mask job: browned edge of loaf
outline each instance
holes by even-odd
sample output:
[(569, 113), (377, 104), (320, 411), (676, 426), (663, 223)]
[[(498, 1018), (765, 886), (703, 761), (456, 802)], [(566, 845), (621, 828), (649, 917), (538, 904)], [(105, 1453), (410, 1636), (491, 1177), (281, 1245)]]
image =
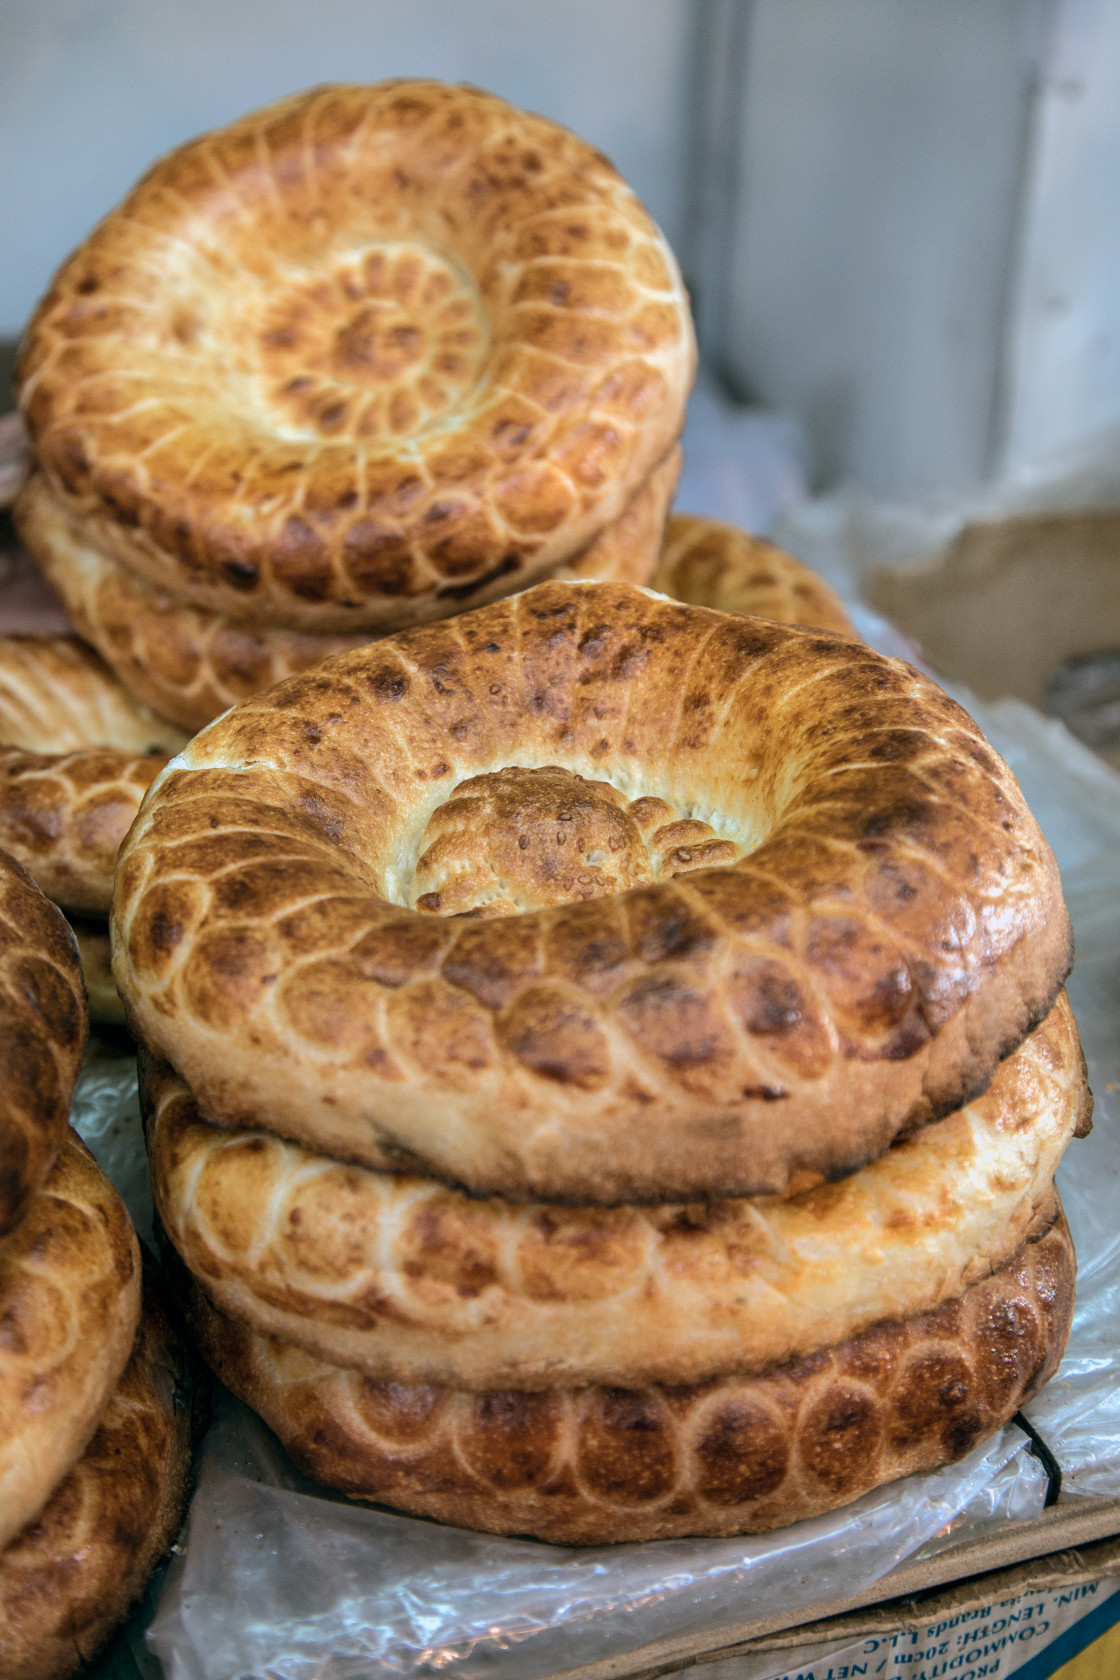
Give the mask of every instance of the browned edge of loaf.
[(35, 754), (0, 745), (0, 846), (19, 861), (43, 892), (64, 910), (82, 915), (107, 917), (111, 906), (116, 857), (147, 790), (167, 760), (156, 756), (142, 757), (108, 749), (92, 749), (66, 754)]
[(190, 1484), (192, 1404), (184, 1352), (149, 1266), (145, 1267), (143, 1309), (132, 1356), (85, 1452), (37, 1518), (0, 1555), (0, 1668), (5, 1680), (66, 1680), (93, 1659), (125, 1616), (179, 1532)]
[(0, 851), (0, 1239), (6, 1238), (17, 1225), (35, 1194), (42, 1188), (66, 1137), (71, 1098), (89, 1036), (86, 992), (75, 939), (59, 910), (49, 902), (17, 861)]
[(70, 1129), (51, 1173), (0, 1253), (0, 1411), (0, 1546), (6, 1545), (43, 1507), (53, 1490), (83, 1452), (129, 1359), (140, 1311), (141, 1277), (139, 1242), (122, 1199), (77, 1133)]
[(556, 578), (630, 583), (640, 586), (649, 586), (659, 558), (670, 514), (669, 510), (679, 479), (683, 463), (683, 450), (676, 440), (653, 469), (617, 519), (603, 529), (584, 549), (567, 561), (551, 575)]
[(0, 635), (0, 846), (17, 858), (47, 896), (69, 912), (105, 916), (109, 909), (118, 848), (155, 776), (187, 737), (131, 694), (97, 652), (74, 635)]
[[(378, 639), (379, 632), (329, 633), (266, 626), (195, 606), (146, 581), (94, 547), (81, 519), (54, 494), (42, 473), (33, 474), (15, 505), (14, 516), (20, 535), (63, 602), (71, 621), (131, 692), (164, 717), (195, 733), (231, 706), (336, 654)], [(669, 506), (680, 471), (681, 449), (674, 443), (620, 515), (559, 571), (559, 575), (647, 583), (657, 562)], [(447, 617), (459, 609), (456, 600), (447, 600)]]
[[(380, 627), (441, 616), (448, 598), (473, 605), (563, 564), (615, 517), (680, 432), (696, 359), (684, 285), (664, 236), (606, 158), (567, 130), (473, 87), (407, 80), (319, 87), (256, 111), (161, 158), (61, 267), (25, 331), (17, 373), (21, 408), (40, 466), (132, 569), (205, 607), (324, 630)], [(458, 324), (483, 355), (464, 392), (396, 436), (390, 422), (364, 430), (369, 378), (392, 389), (395, 375), (370, 371), (378, 361), (363, 277), (380, 244), (406, 242), (431, 260), (471, 276), (479, 317)], [(266, 419), (220, 384), (226, 361), (206, 348), (213, 333), (232, 335), (225, 357), (262, 378)], [(424, 338), (424, 323), (410, 303), (404, 324)], [(471, 355), (449, 342), (451, 362)]]
[(1047, 1019), (1001, 1067), (984, 1097), (929, 1127), (846, 1180), (782, 1198), (603, 1209), (475, 1198), (431, 1180), (394, 1176), (331, 1160), (267, 1134), (230, 1131), (203, 1122), (190, 1090), (169, 1067), (140, 1050), (140, 1091), (155, 1207), (166, 1234), (220, 1312), (379, 1381), (476, 1390), (698, 1383), (731, 1371), (744, 1376), (850, 1339), (878, 1321), (927, 1313), (1008, 1262), (1033, 1228), (1069, 1139), (1087, 1127), (1092, 1102), (1072, 1012), (1064, 993)]
[[(180, 1071), (215, 1122), (275, 1131), (330, 1154), (508, 1196), (606, 1203), (781, 1192), (798, 1170), (839, 1178), (986, 1089), (996, 1067), (1049, 1012), (1071, 965), (1073, 942), (1056, 863), (1012, 775), (965, 712), (920, 672), (852, 640), (686, 606), (622, 585), (548, 583), (490, 607), (346, 654), (230, 713), (193, 742), (147, 803), (122, 855), (114, 912), (114, 970), (138, 1035)], [(437, 771), (447, 787), (498, 762), (624, 765), (640, 778), (668, 762), (717, 778), (747, 750), (760, 767), (751, 788), (775, 810), (761, 842), (732, 865), (493, 921), (438, 917), (382, 901), (350, 854), (377, 845)], [(781, 779), (800, 764), (795, 792)]]
[(361, 645), (375, 636), (373, 632), (327, 633), (261, 625), (194, 605), (131, 571), (118, 560), (98, 549), (82, 518), (54, 493), (42, 472), (34, 472), (14, 504), (13, 517), (21, 539), (60, 598), (72, 624), (133, 694), (163, 717), (193, 734), (234, 704), (338, 652)]
[(775, 621), (855, 636), (856, 631), (839, 596), (816, 572), (769, 540), (754, 535), (730, 523), (693, 514), (674, 512), (667, 525), (664, 546), (650, 586), (672, 597), (696, 605), (759, 616)]
[[(1076, 1265), (1070, 1235), (1055, 1195), (1046, 1221), (1006, 1267), (927, 1316), (878, 1326), (842, 1345), (748, 1379), (728, 1378), (691, 1389), (597, 1389), (483, 1394), (379, 1384), (259, 1336), (213, 1309), (197, 1285), (188, 1285), (188, 1315), (204, 1355), (222, 1381), (266, 1420), (302, 1470), (348, 1494), (456, 1525), (579, 1545), (772, 1530), (844, 1505), (883, 1483), (958, 1460), (1015, 1414), (1055, 1372), (1071, 1324)], [(294, 1380), (280, 1388), (270, 1376), (268, 1361), (279, 1355)]]

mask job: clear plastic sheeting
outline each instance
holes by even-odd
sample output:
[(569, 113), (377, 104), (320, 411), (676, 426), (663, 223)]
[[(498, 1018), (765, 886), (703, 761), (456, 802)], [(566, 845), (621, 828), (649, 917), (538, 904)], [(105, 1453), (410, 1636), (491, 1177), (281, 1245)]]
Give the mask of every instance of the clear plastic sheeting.
[(204, 1474), (192, 1510), (187, 1551), (174, 1568), (149, 1638), (170, 1680), (354, 1680), (437, 1671), (528, 1680), (667, 1637), (734, 1626), (751, 1603), (793, 1608), (860, 1591), (953, 1521), (960, 1509), (978, 1500), (990, 1521), (1034, 1516), (1042, 1505), (1046, 1480), (1011, 1427), (960, 1466), (867, 1496), (839, 1513), (753, 1540), (692, 1540), (576, 1550), (495, 1538), (322, 1499), (306, 1492), (270, 1449), (262, 1426), (230, 1402), (211, 1434)]
[(135, 1057), (88, 1061), (79, 1076), (71, 1107), (71, 1121), (121, 1195), (142, 1240), (152, 1243), (154, 1213), (139, 1106)]
[[(666, 1542), (582, 1550), (477, 1535), (340, 1501), (297, 1476), (266, 1429), (245, 1410), (227, 1399), (207, 1441), (185, 1552), (175, 1560), (147, 1640), (167, 1680), (357, 1680), (445, 1672), (471, 1679), (529, 1680), (688, 1633), (717, 1636), (756, 1613), (790, 1611), (860, 1592), (907, 1559), (1039, 1514), (1046, 1478), (1014, 1425), (954, 1467), (886, 1487), (829, 1516), (764, 1537)], [(1081, 1262), (1078, 1307), (1068, 1352), (1057, 1376), (1029, 1411), (1064, 1465), (1065, 1498), (1120, 1494), (1120, 1229), (1120, 779), (1055, 724), (1015, 701), (983, 705), (961, 696), (1016, 772), (1059, 857), (1078, 938), (1079, 960), (1071, 988), (1097, 1097), (1095, 1133), (1071, 1146), (1059, 1179)]]

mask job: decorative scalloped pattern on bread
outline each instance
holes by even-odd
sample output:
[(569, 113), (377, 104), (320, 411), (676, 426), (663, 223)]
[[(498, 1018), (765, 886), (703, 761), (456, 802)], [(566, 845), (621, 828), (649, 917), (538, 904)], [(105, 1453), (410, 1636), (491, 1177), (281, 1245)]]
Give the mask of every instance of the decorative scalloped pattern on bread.
[[(238, 702), (337, 653), (369, 642), (370, 633), (332, 634), (266, 626), (194, 606), (143, 580), (95, 546), (81, 519), (60, 501), (39, 472), (26, 485), (14, 511), (21, 536), (64, 603), (70, 619), (133, 694), (192, 733)], [(675, 445), (642, 485), (624, 512), (558, 573), (564, 576), (647, 583), (656, 562), (669, 505), (679, 472), (680, 448)]]
[[(517, 1198), (611, 1203), (781, 1192), (803, 1172), (838, 1178), (985, 1088), (999, 1063), (1049, 1011), (1070, 965), (1070, 934), (1056, 864), (1011, 774), (964, 711), (923, 675), (852, 640), (684, 606), (624, 585), (548, 583), (491, 606), (345, 654), (218, 719), (157, 780), (121, 854), (114, 911), (114, 973), (139, 1035), (183, 1074), (209, 1119), (277, 1132), (330, 1155)], [(524, 914), (442, 916), (419, 882), (428, 829), (475, 778), (519, 776), (528, 788), (566, 773), (579, 800), (531, 797), (494, 827), (480, 821), (475, 858), (493, 901), (506, 855), (515, 856)], [(676, 821), (723, 846), (719, 866), (697, 868), (691, 842), (658, 850)], [(628, 851), (641, 883), (620, 891), (611, 835)]]
[(660, 554), (669, 516), (669, 509), (679, 480), (683, 458), (681, 445), (675, 441), (633, 496), (619, 517), (604, 529), (581, 551), (550, 573), (551, 578), (559, 579), (632, 583), (643, 587), (649, 583)]
[(722, 611), (748, 614), (776, 621), (850, 635), (856, 633), (839, 597), (821, 577), (776, 545), (726, 522), (676, 512), (668, 522), (664, 546), (649, 586), (675, 599)]
[(98, 656), (73, 636), (0, 636), (0, 845), (18, 859), (47, 896), (71, 911), (106, 914), (110, 905), (117, 852), (147, 790), (169, 756), (186, 742), (183, 733), (130, 695)]
[(619, 515), (680, 433), (696, 357), (687, 299), (671, 250), (641, 204), (604, 157), (566, 130), (473, 88), (422, 80), (315, 88), (195, 140), (159, 161), (62, 267), (26, 331), (18, 372), (21, 407), (41, 470), (87, 524), (94, 542), (139, 575), (200, 607), (265, 623), (332, 632), (422, 622), (505, 593), (574, 558)]
[(999, 1069), (985, 1096), (913, 1137), (845, 1181), (805, 1191), (791, 1199), (602, 1209), (481, 1200), (421, 1178), (395, 1177), (331, 1160), (266, 1134), (228, 1131), (202, 1122), (189, 1090), (165, 1064), (145, 1063), (141, 1083), (156, 1208), (166, 1233), (221, 1311), (384, 1382), (443, 1384), (475, 1390), (603, 1383), (696, 1382), (724, 1372), (758, 1370), (861, 1332), (873, 1323), (930, 1310), (1010, 1260), (1048, 1198), (1056, 1166), (1075, 1129), (1085, 1130), (1091, 1105), (1072, 1012), (1063, 994), (1048, 1018)]
[(183, 732), (147, 707), (123, 686), (92, 649), (74, 636), (32, 635), (0, 635), (0, 743), (29, 753), (61, 756), (94, 747), (142, 757), (157, 757), (160, 764), (185, 744)]
[(86, 1447), (130, 1356), (140, 1309), (140, 1261), (137, 1240), (123, 1203), (80, 1139), (71, 1130), (51, 1172), (0, 1255), (0, 1551), (37, 1515)]
[(190, 1316), (206, 1357), (221, 1379), (264, 1418), (302, 1469), (350, 1495), (470, 1528), (583, 1544), (765, 1531), (830, 1510), (889, 1480), (959, 1459), (1022, 1406), (1055, 1371), (1068, 1337), (1076, 1267), (1070, 1235), (1060, 1212), (1056, 1222), (1025, 1245), (1007, 1266), (926, 1316), (878, 1325), (842, 1344), (752, 1377), (730, 1377), (694, 1387), (556, 1389), (539, 1393), (496, 1391), (484, 1394), (374, 1382), (222, 1316), (192, 1287)]
[(0, 1668), (5, 1680), (66, 1680), (92, 1661), (176, 1536), (185, 1504), (191, 1457), (190, 1416), (181, 1391), (184, 1376), (182, 1354), (166, 1313), (148, 1287), (132, 1355), (87, 1447), (34, 1521), (0, 1552)]
[(47, 1177), (66, 1138), (71, 1096), (86, 1046), (88, 1023), (82, 972), (72, 933), (61, 916), (16, 861), (0, 850), (0, 1243), (13, 1230)]

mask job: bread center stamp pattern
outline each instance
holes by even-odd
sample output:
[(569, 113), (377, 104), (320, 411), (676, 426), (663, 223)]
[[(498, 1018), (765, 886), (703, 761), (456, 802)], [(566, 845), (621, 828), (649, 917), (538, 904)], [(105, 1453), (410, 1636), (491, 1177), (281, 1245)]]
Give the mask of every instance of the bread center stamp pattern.
[(294, 438), (398, 439), (419, 433), (462, 402), (481, 372), (489, 340), (486, 318), (475, 284), (460, 264), (413, 243), (394, 241), (342, 261), (328, 277), (285, 276), (275, 295), (256, 301), (249, 323), (261, 322), (251, 346), (269, 416), (278, 431)]
[(564, 129), (477, 90), (416, 81), (313, 89), (192, 142), (160, 161), (61, 269), (26, 332), (19, 370), (20, 403), (39, 469), (91, 544), (133, 574), (192, 606), (278, 628), (324, 632), (389, 629), (454, 613), (573, 562), (624, 513), (679, 438), (695, 364), (694, 339), (682, 277), (663, 235), (605, 157)]
[(665, 799), (644, 796), (630, 802), (609, 782), (588, 779), (555, 765), (536, 768), (511, 766), (463, 781), (427, 821), (415, 874), (415, 907), (422, 911), (482, 918), (507, 915), (577, 900), (598, 898), (695, 869), (733, 862), (740, 852), (734, 843), (719, 838), (709, 823), (682, 817)]

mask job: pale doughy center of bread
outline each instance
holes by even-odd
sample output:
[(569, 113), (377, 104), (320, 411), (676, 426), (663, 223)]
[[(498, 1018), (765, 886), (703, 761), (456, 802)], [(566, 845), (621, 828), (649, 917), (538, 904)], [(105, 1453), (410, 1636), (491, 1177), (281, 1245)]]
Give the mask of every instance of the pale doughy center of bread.
[[(372, 238), (335, 248), (308, 248), (298, 241), (272, 251), (260, 274), (241, 268), (236, 287), (214, 286), (214, 253), (200, 252), (168, 270), (169, 305), (144, 348), (158, 359), (161, 378), (192, 417), (218, 403), (228, 420), (237, 420), (273, 444), (362, 445), (395, 453), (406, 439), (417, 444), (432, 431), (459, 435), (475, 401), (485, 398), (487, 365), (494, 336), (493, 312), (463, 261), (423, 236), (408, 239)], [(269, 497), (256, 497), (260, 512), (269, 512)], [(400, 490), (407, 504), (408, 482)]]
[(663, 798), (644, 796), (631, 801), (608, 781), (588, 779), (558, 765), (535, 767), (511, 766), (462, 780), (429, 818), (421, 839), (410, 900), (422, 912), (488, 918), (511, 915), (578, 900), (608, 896), (696, 869), (728, 864), (741, 855), (741, 847), (717, 834), (711, 824), (684, 816)]
[(252, 383), (259, 413), (273, 431), (292, 440), (402, 438), (427, 430), (450, 411), (461, 414), (462, 403), (481, 373), (490, 339), (486, 312), (470, 274), (456, 261), (414, 241), (384, 241), (358, 251), (346, 251), (314, 273), (292, 265), (261, 296), (254, 296), (242, 326), (229, 335), (241, 349), (239, 364)]

